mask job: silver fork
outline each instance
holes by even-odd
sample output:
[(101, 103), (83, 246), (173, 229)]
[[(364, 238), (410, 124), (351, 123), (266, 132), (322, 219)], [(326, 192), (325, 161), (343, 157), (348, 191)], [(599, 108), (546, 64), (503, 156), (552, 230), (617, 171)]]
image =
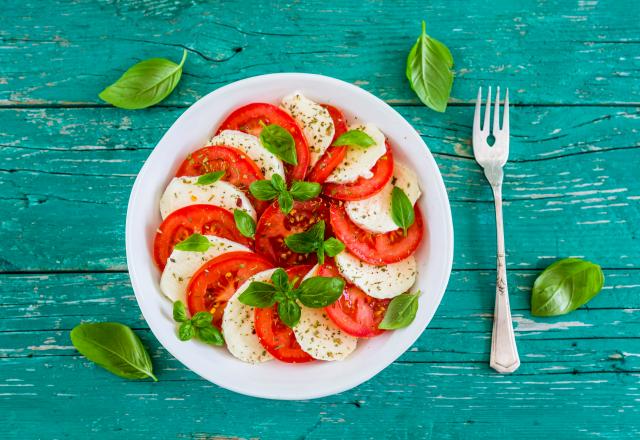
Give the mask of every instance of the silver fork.
[(497, 236), (497, 270), (496, 293), (490, 361), (490, 366), (497, 371), (503, 373), (509, 373), (514, 371), (521, 365), (516, 345), (511, 316), (507, 284), (502, 203), (503, 166), (507, 162), (509, 151), (509, 103), (507, 90), (504, 102), (504, 111), (501, 129), (499, 120), (500, 100), (500, 87), (497, 88), (492, 133), (495, 140), (491, 147), (487, 141), (490, 134), (489, 124), (491, 109), (491, 87), (489, 87), (483, 126), (480, 126), (481, 102), (482, 87), (479, 90), (475, 110), (473, 129), (473, 148), (475, 159), (484, 170), (485, 175), (492, 188), (495, 205)]

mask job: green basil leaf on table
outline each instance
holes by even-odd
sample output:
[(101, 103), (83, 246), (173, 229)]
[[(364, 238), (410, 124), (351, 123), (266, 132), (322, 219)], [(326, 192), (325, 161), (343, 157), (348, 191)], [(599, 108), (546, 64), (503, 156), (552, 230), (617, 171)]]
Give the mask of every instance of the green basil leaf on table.
[(210, 241), (204, 236), (198, 233), (194, 233), (186, 239), (179, 243), (175, 245), (174, 249), (182, 251), (203, 252), (207, 251), (211, 245)]
[(387, 310), (383, 319), (378, 326), (378, 328), (388, 330), (393, 330), (406, 327), (412, 323), (415, 318), (418, 308), (419, 291), (415, 294), (405, 293), (394, 298), (389, 304)]
[(239, 295), (238, 299), (242, 304), (260, 308), (271, 307), (275, 302), (276, 287), (274, 285), (263, 282), (255, 281), (250, 284), (246, 290)]
[(173, 303), (173, 317), (174, 321), (179, 322), (184, 322), (188, 320), (188, 318), (185, 305), (182, 301), (178, 300)]
[(224, 176), (225, 172), (226, 171), (217, 171), (209, 173), (199, 176), (195, 184), (198, 185), (209, 185), (214, 183)]
[(534, 284), (531, 299), (531, 313), (536, 316), (556, 316), (568, 313), (587, 303), (600, 292), (604, 284), (604, 275), (600, 266), (586, 260), (571, 258), (567, 258), (555, 262), (548, 267), (539, 275)]
[(244, 211), (243, 210), (235, 209), (233, 214), (236, 226), (239, 232), (244, 236), (250, 238), (255, 238), (256, 223), (251, 216)]
[(217, 327), (214, 327), (210, 322), (208, 326), (196, 329), (196, 338), (201, 341), (208, 344), (212, 345), (221, 346), (224, 344), (224, 339), (222, 334)]
[(284, 324), (292, 328), (296, 326), (299, 322), (301, 314), (301, 308), (295, 301), (290, 299), (287, 299), (283, 301), (278, 303), (278, 313), (280, 318)]
[(191, 321), (187, 321), (182, 323), (179, 327), (178, 332), (178, 336), (181, 341), (187, 341), (193, 338), (195, 334), (195, 329)]
[(117, 81), (106, 88), (98, 95), (101, 99), (117, 107), (127, 109), (140, 109), (152, 106), (162, 101), (174, 90), (181, 78), (183, 66), (188, 53), (185, 49), (181, 62), (177, 64), (164, 58), (155, 58), (146, 60), (136, 64), (127, 70)]
[(293, 199), (300, 201), (304, 201), (312, 199), (318, 196), (322, 189), (321, 185), (319, 183), (313, 182), (294, 181), (291, 187), (290, 192)]
[(392, 219), (396, 225), (403, 229), (404, 234), (406, 237), (408, 228), (414, 223), (415, 217), (413, 205), (403, 190), (395, 186), (392, 191), (391, 210), (391, 215)]
[(260, 141), (265, 148), (279, 158), (285, 162), (292, 165), (297, 165), (297, 156), (294, 139), (290, 132), (278, 125), (275, 124), (265, 125), (260, 134)]
[(336, 301), (342, 294), (344, 289), (345, 283), (343, 279), (336, 277), (327, 277), (316, 276), (307, 279), (303, 281), (298, 289), (300, 302), (307, 307), (316, 308), (326, 307)]
[(349, 130), (341, 135), (333, 142), (332, 146), (355, 146), (363, 148), (367, 148), (376, 144), (375, 140), (365, 132), (361, 130)]
[(272, 181), (268, 180), (259, 180), (251, 183), (249, 188), (251, 193), (255, 198), (259, 200), (266, 201), (272, 200), (279, 195), (280, 191), (273, 186)]
[(293, 206), (293, 201), (292, 197), (289, 192), (285, 191), (284, 191), (282, 192), (281, 192), (278, 198), (278, 203), (282, 212), (286, 214), (287, 214), (292, 210)]
[(105, 323), (87, 323), (78, 325), (71, 331), (70, 336), (73, 344), (79, 352), (91, 361), (99, 365), (114, 374), (127, 379), (144, 379), (149, 377), (156, 381), (156, 377), (153, 373), (153, 368), (149, 354), (136, 334), (127, 326), (119, 323), (107, 322)]
[(192, 325), (197, 328), (203, 328), (211, 325), (212, 319), (212, 314), (206, 311), (200, 311), (195, 314), (191, 319)]
[(445, 112), (453, 83), (453, 74), (451, 69), (453, 65), (453, 58), (448, 48), (441, 42), (427, 35), (425, 31), (425, 22), (423, 21), (421, 34), (409, 53), (406, 65), (406, 75), (412, 89), (423, 103), (434, 110), (440, 112)]

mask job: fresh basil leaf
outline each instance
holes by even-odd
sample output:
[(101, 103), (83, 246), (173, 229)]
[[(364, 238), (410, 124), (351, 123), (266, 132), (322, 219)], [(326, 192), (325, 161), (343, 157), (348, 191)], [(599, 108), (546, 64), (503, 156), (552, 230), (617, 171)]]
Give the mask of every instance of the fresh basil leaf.
[(407, 59), (406, 74), (412, 89), (423, 103), (434, 110), (440, 112), (445, 112), (453, 83), (453, 74), (451, 70), (453, 63), (453, 58), (448, 48), (443, 44), (427, 35), (425, 31), (425, 22), (422, 21), (422, 32), (417, 41), (410, 51)]
[(287, 214), (292, 210), (293, 206), (293, 200), (291, 196), (288, 192), (285, 191), (281, 193), (280, 194), (278, 198), (278, 203), (282, 212), (286, 214)]
[(173, 303), (173, 317), (174, 321), (179, 322), (184, 322), (188, 320), (188, 318), (185, 305), (182, 301), (178, 300)]
[(214, 183), (224, 176), (225, 172), (226, 171), (217, 171), (209, 173), (199, 176), (196, 182), (194, 183), (197, 185), (209, 185)]
[(204, 236), (198, 233), (194, 233), (186, 239), (179, 243), (175, 245), (174, 249), (182, 251), (199, 252), (204, 252), (208, 250), (211, 245), (210, 241)]
[(334, 302), (342, 295), (345, 285), (344, 279), (337, 277), (327, 277), (315, 276), (307, 279), (303, 281), (298, 289), (300, 302), (307, 307), (316, 308), (326, 307)]
[(306, 231), (290, 235), (284, 238), (285, 243), (289, 249), (297, 253), (308, 253), (313, 252), (320, 248), (324, 238), (325, 223), (321, 220), (315, 224)]
[(243, 210), (235, 209), (234, 212), (234, 218), (236, 226), (239, 232), (244, 236), (250, 238), (254, 238), (255, 236), (256, 224), (252, 217)]
[(274, 272), (271, 277), (273, 284), (277, 289), (281, 291), (285, 291), (289, 290), (289, 283), (288, 276), (285, 270), (281, 268), (277, 268)]
[(184, 49), (182, 61), (178, 64), (163, 58), (155, 58), (146, 60), (136, 64), (127, 70), (117, 81), (106, 88), (98, 95), (101, 99), (117, 107), (127, 109), (140, 109), (152, 106), (162, 101), (174, 90), (181, 78), (183, 66), (188, 53)]
[(349, 130), (341, 135), (333, 142), (333, 146), (356, 146), (366, 148), (376, 145), (376, 141), (370, 136), (362, 130)]
[(215, 327), (209, 322), (209, 325), (201, 328), (196, 329), (196, 338), (201, 341), (208, 344), (212, 345), (221, 346), (224, 344), (224, 339), (219, 329)]
[(378, 326), (378, 328), (388, 330), (393, 330), (406, 327), (412, 323), (415, 318), (418, 308), (418, 304), (419, 292), (413, 294), (405, 293), (394, 298), (389, 304), (387, 310), (383, 319)]
[(531, 313), (536, 316), (556, 316), (566, 314), (587, 303), (600, 292), (604, 284), (604, 275), (599, 265), (581, 259), (567, 258), (555, 262), (548, 267), (539, 275), (534, 284), (531, 299)]
[(274, 174), (271, 179), (272, 186), (279, 192), (287, 191), (286, 190), (286, 183), (284, 179), (281, 175), (277, 174)]
[(323, 246), (325, 253), (331, 257), (334, 257), (340, 253), (345, 249), (345, 245), (339, 240), (333, 237), (331, 237), (324, 242)]
[(279, 158), (285, 162), (292, 165), (297, 165), (297, 156), (294, 139), (290, 132), (278, 125), (275, 124), (265, 125), (260, 134), (260, 141), (265, 148)]
[(300, 306), (293, 300), (288, 299), (278, 303), (278, 312), (279, 316), (283, 323), (288, 326), (292, 328), (296, 326), (300, 320), (301, 312)]
[(251, 183), (249, 188), (251, 193), (256, 199), (264, 201), (272, 200), (278, 196), (279, 192), (273, 185), (270, 180), (259, 180)]
[(136, 334), (127, 326), (119, 323), (107, 322), (105, 323), (86, 323), (76, 326), (70, 333), (71, 341), (78, 351), (88, 359), (114, 374), (127, 379), (143, 379), (149, 377), (156, 381), (156, 377), (153, 373), (153, 368), (149, 354)]
[(239, 295), (238, 300), (242, 303), (254, 307), (262, 308), (271, 307), (275, 302), (276, 289), (274, 285), (262, 282), (255, 281), (250, 284), (246, 290)]
[(294, 181), (289, 192), (294, 199), (300, 201), (304, 201), (312, 199), (318, 196), (322, 190), (322, 186), (318, 183), (314, 182)]
[(193, 338), (195, 334), (195, 329), (191, 321), (187, 321), (182, 323), (179, 327), (178, 332), (178, 336), (181, 341), (187, 341)]
[(193, 326), (199, 328), (203, 328), (211, 325), (212, 321), (212, 316), (210, 312), (204, 311), (199, 311), (191, 318), (191, 322)]
[(414, 209), (412, 203), (402, 189), (394, 187), (392, 191), (391, 210), (391, 217), (395, 224), (402, 228), (406, 237), (408, 228), (414, 223), (415, 219)]

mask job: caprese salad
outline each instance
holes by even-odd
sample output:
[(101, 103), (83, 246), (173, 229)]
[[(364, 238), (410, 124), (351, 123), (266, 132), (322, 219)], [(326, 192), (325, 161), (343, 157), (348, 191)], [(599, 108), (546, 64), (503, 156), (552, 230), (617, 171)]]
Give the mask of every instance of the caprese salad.
[(394, 159), (393, 149), (386, 137), (373, 123), (349, 123), (338, 108), (311, 100), (298, 91), (284, 97), (279, 105), (252, 102), (230, 113), (207, 144), (187, 155), (160, 198), (159, 209), (163, 220), (155, 234), (153, 257), (161, 273), (160, 286), (162, 293), (173, 302), (173, 315), (180, 340), (196, 339), (214, 345), (225, 345), (231, 354), (244, 362), (257, 363), (275, 359), (290, 363), (342, 360), (356, 349), (358, 338), (369, 338), (410, 325), (417, 313), (419, 292), (410, 292), (418, 274), (415, 253), (425, 233), (422, 215), (416, 203), (422, 192), (413, 169)]

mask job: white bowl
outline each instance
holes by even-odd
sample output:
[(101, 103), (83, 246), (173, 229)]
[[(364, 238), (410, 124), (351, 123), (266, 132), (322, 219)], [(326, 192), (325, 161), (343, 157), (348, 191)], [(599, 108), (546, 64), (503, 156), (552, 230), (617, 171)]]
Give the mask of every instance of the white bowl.
[[(126, 218), (126, 254), (131, 283), (141, 310), (154, 335), (169, 352), (187, 367), (204, 378), (224, 388), (247, 395), (264, 398), (293, 400), (316, 398), (342, 392), (363, 383), (385, 368), (406, 351), (416, 341), (432, 318), (442, 298), (450, 275), (453, 251), (453, 230), (449, 202), (440, 172), (427, 147), (413, 127), (394, 110), (380, 99), (354, 85), (326, 76), (295, 73), (285, 73), (259, 76), (239, 81), (218, 89), (199, 100), (184, 112), (162, 138), (143, 166), (132, 189)], [(172, 319), (172, 305), (161, 293), (159, 287), (160, 274), (153, 262), (152, 249), (154, 234), (161, 221), (158, 207), (160, 196), (180, 163), (188, 153), (203, 146), (229, 112), (244, 104), (257, 101), (277, 103), (286, 94), (298, 89), (311, 99), (338, 106), (350, 120), (356, 115), (359, 120), (375, 123), (391, 141), (394, 157), (412, 166), (418, 173), (423, 194), (418, 203), (424, 215), (427, 232), (417, 254), (418, 276), (415, 288), (423, 291), (415, 321), (408, 328), (389, 332), (369, 340), (360, 340), (356, 351), (344, 361), (301, 364), (286, 364), (276, 360), (257, 365), (244, 363), (232, 357), (226, 349), (211, 347), (195, 341), (181, 342), (176, 335), (176, 326)]]

